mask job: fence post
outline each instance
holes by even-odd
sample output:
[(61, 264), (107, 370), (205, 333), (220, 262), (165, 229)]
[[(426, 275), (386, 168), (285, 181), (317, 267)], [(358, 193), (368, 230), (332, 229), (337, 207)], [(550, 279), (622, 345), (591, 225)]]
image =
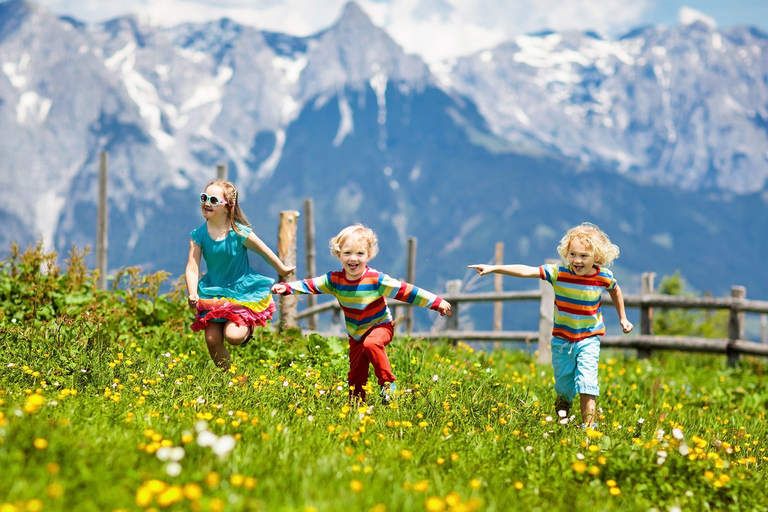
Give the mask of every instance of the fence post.
[(217, 164), (216, 169), (216, 174), (217, 180), (227, 180), (228, 173), (228, 169), (226, 164)]
[[(653, 308), (640, 305), (640, 335), (653, 335)], [(654, 293), (654, 279), (656, 274), (652, 272), (644, 272), (641, 277), (641, 296), (649, 295)], [(652, 354), (652, 350), (648, 348), (639, 348), (637, 351), (637, 359), (646, 359), (650, 358)]]
[[(729, 341), (727, 349), (727, 362), (728, 366), (734, 366), (739, 362), (740, 354), (732, 349), (732, 342), (736, 340), (743, 339), (744, 335), (744, 312), (731, 309), (729, 318), (728, 331)], [(731, 286), (731, 297), (735, 299), (744, 299), (746, 296), (746, 289), (742, 286)]]
[[(458, 331), (459, 327), (459, 301), (455, 301), (451, 303), (451, 315), (446, 317), (446, 330), (451, 331)], [(446, 282), (446, 295), (460, 294), (461, 288), (462, 281), (460, 280), (451, 280)], [(451, 345), (455, 346), (458, 340), (451, 340)]]
[[(417, 239), (414, 237), (409, 237), (407, 241), (406, 279), (407, 283), (414, 284), (416, 280), (416, 261)], [(404, 329), (407, 334), (411, 334), (413, 327), (413, 322), (414, 314), (413, 307), (405, 307), (404, 325)]]
[(97, 224), (96, 249), (96, 264), (99, 274), (97, 285), (102, 290), (106, 289), (107, 271), (108, 226), (108, 153), (102, 150), (100, 157), (98, 189)]
[[(315, 231), (313, 207), (313, 201), (310, 197), (303, 200), (305, 245), (305, 278), (309, 279), (316, 276), (316, 259), (315, 236)], [(313, 330), (317, 329), (318, 319), (318, 315), (311, 315), (307, 320), (307, 324), (309, 329)], [(316, 297), (310, 293), (306, 298), (307, 302), (307, 307), (313, 307), (316, 303)]]
[(761, 317), (761, 342), (764, 344), (768, 344), (768, 315), (762, 313)]
[(541, 295), (540, 301), (539, 316), (538, 359), (538, 363), (551, 363), (551, 342), (554, 323), (553, 317), (555, 296), (554, 295), (554, 289), (550, 283), (544, 280), (540, 280), (539, 284)]
[[(503, 326), (503, 301), (498, 301), (494, 303), (493, 331), (501, 331)], [(497, 242), (495, 249), (495, 265), (503, 265), (504, 242)], [(504, 275), (496, 273), (494, 275), (494, 291), (498, 293), (503, 291), (503, 283)]]
[[(280, 216), (278, 238), (277, 249), (278, 247), (278, 258), (288, 267), (296, 265), (296, 244), (298, 211), (281, 211)], [(294, 294), (280, 297), (280, 315), (279, 330), (282, 331), (288, 328), (297, 326), (297, 298)], [(295, 280), (296, 274), (295, 270), (289, 274), (280, 278), (280, 282), (286, 282)]]

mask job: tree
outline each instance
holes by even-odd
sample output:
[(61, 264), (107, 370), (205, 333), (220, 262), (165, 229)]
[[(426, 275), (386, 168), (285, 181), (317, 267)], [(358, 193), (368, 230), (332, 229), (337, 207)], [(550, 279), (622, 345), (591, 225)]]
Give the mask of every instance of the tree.
[[(693, 336), (709, 338), (727, 338), (728, 320), (728, 311), (720, 310), (714, 312), (690, 309), (658, 309), (654, 312), (653, 323), (653, 333), (659, 335), (668, 335)], [(657, 293), (667, 295), (695, 297), (696, 295), (685, 290), (686, 286), (685, 280), (681, 277), (678, 270), (674, 275), (663, 277)]]

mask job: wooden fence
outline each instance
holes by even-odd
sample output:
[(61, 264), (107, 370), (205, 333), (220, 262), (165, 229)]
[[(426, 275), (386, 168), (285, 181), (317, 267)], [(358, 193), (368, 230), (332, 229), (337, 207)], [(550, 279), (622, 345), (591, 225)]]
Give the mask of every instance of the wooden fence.
[[(768, 301), (746, 300), (744, 287), (736, 286), (732, 288), (732, 296), (723, 298), (670, 296), (651, 293), (624, 296), (625, 308), (640, 308), (640, 320), (632, 334), (608, 335), (601, 338), (601, 346), (637, 350), (640, 358), (649, 357), (653, 350), (669, 350), (727, 354), (729, 364), (735, 364), (741, 354), (768, 356), (765, 327), (763, 331), (763, 344), (744, 339), (744, 313), (753, 313), (768, 315)], [(454, 314), (447, 318), (445, 330), (422, 332), (405, 331), (412, 338), (458, 341), (512, 341), (538, 343), (539, 362), (550, 362), (549, 344), (551, 339), (554, 293), (550, 284), (541, 280), (539, 290), (484, 293), (457, 293), (450, 282), (447, 292), (441, 296), (452, 304)], [(539, 321), (538, 330), (524, 331), (466, 331), (459, 328), (459, 312), (462, 304), (478, 302), (511, 302), (539, 301)], [(654, 335), (652, 331), (652, 319), (654, 308), (669, 309), (683, 309), (726, 310), (730, 312), (727, 339), (715, 339), (685, 336)], [(299, 319), (325, 312), (339, 310), (338, 302), (331, 300), (304, 310), (296, 315)], [(603, 309), (612, 306), (611, 297), (607, 293), (603, 295)], [(392, 306), (408, 308), (412, 305), (393, 302)], [(644, 274), (643, 279), (647, 281), (652, 279), (652, 274)]]
[[(601, 338), (601, 346), (637, 350), (638, 358), (648, 358), (654, 350), (670, 350), (726, 354), (731, 365), (737, 362), (741, 354), (768, 356), (768, 301), (747, 300), (745, 287), (734, 286), (730, 297), (717, 298), (709, 297), (698, 298), (655, 294), (653, 288), (654, 273), (644, 273), (641, 282), (641, 295), (624, 295), (625, 308), (638, 308), (640, 319), (632, 334), (606, 335)], [(501, 291), (501, 276), (495, 275), (493, 293), (461, 293), (461, 280), (448, 281), (445, 294), (440, 295), (451, 303), (453, 315), (446, 317), (445, 328), (439, 331), (412, 332), (413, 318), (409, 308), (413, 305), (392, 301), (391, 307), (399, 311), (406, 308), (402, 327), (410, 337), (433, 340), (468, 341), (510, 341), (536, 343), (539, 362), (551, 362), (550, 342), (553, 324), (554, 292), (550, 283), (540, 280), (538, 290), (520, 291)], [(729, 310), (728, 339), (714, 339), (686, 336), (672, 336), (654, 335), (653, 330), (653, 308), (676, 309)], [(501, 322), (503, 302), (535, 301), (539, 302), (538, 329), (529, 331), (501, 331)], [(313, 330), (317, 323), (317, 315), (331, 311), (338, 315), (341, 309), (334, 299), (315, 305), (315, 297), (303, 311), (297, 312), (297, 301), (281, 296), (281, 328), (296, 325), (300, 319), (308, 319)], [(459, 324), (461, 305), (476, 302), (494, 302), (494, 331), (475, 331), (461, 330)], [(305, 241), (307, 248), (307, 270), (314, 269), (314, 228), (312, 220), (312, 199), (304, 199), (305, 214), (310, 222), (305, 223)], [(762, 314), (762, 344), (744, 339), (744, 313)], [(415, 283), (416, 238), (408, 238), (407, 282)], [(298, 212), (282, 212), (292, 216), (293, 221), (290, 232), (284, 234), (282, 215), (278, 247), (285, 246), (285, 237), (295, 244)], [(502, 264), (503, 244), (497, 243), (495, 253), (496, 264)], [(604, 309), (613, 304), (609, 294), (604, 293), (602, 300)], [(291, 261), (295, 262), (295, 246)], [(287, 324), (283, 318), (290, 318)]]

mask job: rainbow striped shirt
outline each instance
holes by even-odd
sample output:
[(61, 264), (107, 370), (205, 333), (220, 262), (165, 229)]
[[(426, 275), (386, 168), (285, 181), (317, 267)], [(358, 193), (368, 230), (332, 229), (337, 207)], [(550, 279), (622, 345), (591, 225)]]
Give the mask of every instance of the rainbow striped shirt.
[(555, 299), (553, 336), (572, 342), (576, 342), (594, 336), (600, 336), (605, 334), (605, 328), (601, 306), (601, 296), (604, 289), (610, 292), (616, 288), (617, 283), (610, 270), (602, 269), (595, 264), (596, 274), (589, 276), (578, 276), (567, 267), (556, 264), (548, 264), (539, 267), (540, 278), (553, 284)]
[(286, 294), (330, 294), (336, 297), (344, 314), (347, 332), (352, 339), (360, 340), (370, 328), (393, 320), (392, 315), (385, 298), (389, 297), (401, 301), (436, 310), (442, 301), (440, 297), (406, 282), (402, 282), (367, 266), (361, 279), (354, 281), (347, 280), (344, 271), (333, 271), (321, 276), (300, 281), (285, 283), (287, 289)]

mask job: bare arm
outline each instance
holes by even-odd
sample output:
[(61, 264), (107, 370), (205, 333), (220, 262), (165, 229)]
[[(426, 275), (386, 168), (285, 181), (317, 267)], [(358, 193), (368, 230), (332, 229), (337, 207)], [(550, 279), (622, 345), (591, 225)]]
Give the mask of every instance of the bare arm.
[(189, 255), (185, 273), (188, 295), (188, 302), (191, 307), (195, 307), (199, 299), (197, 292), (197, 288), (199, 279), (199, 273), (201, 257), (201, 247), (191, 240), (190, 241)]
[(633, 329), (633, 324), (626, 318), (625, 308), (622, 293), (618, 283), (613, 290), (609, 291), (611, 297), (624, 333), (630, 333)]
[(503, 265), (488, 265), (479, 264), (475, 265), (469, 265), (468, 268), (474, 268), (481, 277), (490, 273), (496, 273), (514, 277), (529, 278), (539, 278), (540, 276), (539, 268), (521, 264)]
[(264, 258), (266, 262), (275, 269), (280, 276), (284, 276), (291, 273), (295, 270), (295, 266), (287, 267), (283, 263), (277, 256), (255, 233), (251, 232), (244, 243), (245, 247), (255, 252)]

